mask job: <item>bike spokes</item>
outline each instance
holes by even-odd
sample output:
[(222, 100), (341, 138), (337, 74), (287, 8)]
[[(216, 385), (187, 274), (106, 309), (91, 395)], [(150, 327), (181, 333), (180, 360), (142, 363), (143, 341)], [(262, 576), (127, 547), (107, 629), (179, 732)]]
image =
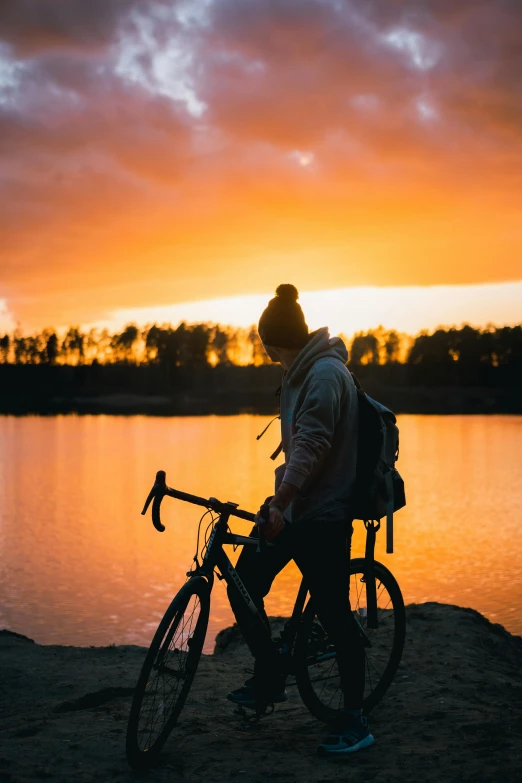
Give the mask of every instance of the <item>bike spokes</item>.
[[(364, 704), (369, 709), (380, 698), (387, 687), (393, 674), (390, 667), (392, 661), (394, 669), (398, 663), (397, 656), (398, 644), (402, 650), (403, 622), (403, 603), (397, 596), (389, 594), (395, 591), (387, 575), (376, 576), (377, 618), (377, 628), (368, 627), (367, 595), (364, 572), (362, 569), (350, 574), (350, 602), (353, 616), (360, 634), (365, 650), (365, 677)], [(316, 615), (308, 629), (307, 652), (308, 673), (309, 685), (305, 684), (303, 697), (306, 703), (306, 693), (310, 691), (310, 708), (332, 718), (344, 705), (343, 695), (340, 686), (340, 679), (335, 650)], [(396, 620), (394, 600), (402, 614), (398, 629)]]
[(167, 723), (172, 717), (173, 708), (183, 688), (184, 683), (191, 674), (190, 661), (190, 646), (201, 608), (199, 596), (192, 594), (184, 611), (177, 613), (164, 638), (152, 667), (145, 689), (142, 708), (137, 727), (137, 736), (140, 749), (144, 751), (152, 747), (165, 728)]

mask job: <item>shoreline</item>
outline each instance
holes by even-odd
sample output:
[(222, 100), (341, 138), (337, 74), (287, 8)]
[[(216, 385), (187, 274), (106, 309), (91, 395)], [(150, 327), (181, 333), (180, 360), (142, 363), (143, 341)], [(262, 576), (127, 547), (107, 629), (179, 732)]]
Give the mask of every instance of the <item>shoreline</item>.
[[(339, 764), (315, 756), (315, 747), (325, 729), (307, 712), (293, 688), (288, 703), (278, 706), (272, 716), (253, 726), (234, 716), (232, 707), (224, 698), (228, 690), (244, 681), (251, 659), (236, 629), (227, 629), (218, 635), (215, 653), (203, 656), (185, 710), (162, 755), (160, 765), (149, 774), (154, 781), (203, 779), (210, 771), (217, 782), (239, 776), (244, 783), (341, 781), (391, 783), (497, 781), (509, 783), (519, 779), (522, 766), (522, 641), (474, 610), (445, 604), (427, 603), (407, 606), (407, 637), (403, 659), (392, 688), (369, 717), (376, 744)], [(39, 645), (22, 636), (3, 630), (0, 634), (2, 669), (0, 720), (0, 779), (9, 783), (47, 779), (59, 781), (132, 781), (137, 778), (127, 765), (124, 752), (125, 728), (133, 689), (145, 655), (145, 648), (134, 646), (84, 647)]]
[[(240, 413), (277, 415), (279, 405), (278, 390), (282, 377), (281, 367), (274, 365), (250, 366), (227, 365), (188, 367), (176, 367), (165, 364), (133, 365), (0, 365), (0, 413), (17, 415), (34, 414), (50, 415), (62, 413), (171, 416), (176, 415), (232, 415)], [(462, 373), (457, 366), (444, 371), (437, 367), (425, 368), (415, 365), (392, 364), (358, 366), (354, 368), (361, 385), (369, 395), (397, 413), (426, 414), (487, 414), (491, 413), (522, 414), (522, 374), (499, 366), (484, 373), (472, 368)]]
[[(168, 395), (121, 393), (80, 396), (37, 397), (26, 395), (0, 396), (0, 415), (98, 415), (202, 416), (207, 415), (278, 415), (278, 403), (273, 394), (230, 391), (205, 395), (185, 392)], [(479, 387), (409, 387), (375, 387), (367, 385), (366, 392), (398, 414), (455, 415), (489, 415), (493, 414), (522, 415), (522, 395), (515, 389), (486, 389)]]

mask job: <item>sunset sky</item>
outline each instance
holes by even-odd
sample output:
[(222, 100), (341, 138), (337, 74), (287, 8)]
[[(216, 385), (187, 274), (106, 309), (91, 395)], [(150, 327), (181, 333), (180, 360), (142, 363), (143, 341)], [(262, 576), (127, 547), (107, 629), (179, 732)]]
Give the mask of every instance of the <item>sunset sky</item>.
[(375, 319), (400, 328), (408, 314), (409, 330), (465, 320), (475, 323), (522, 321), (522, 185), (522, 2), (518, 0), (151, 0), (2, 0), (0, 7), (0, 329), (20, 324), (27, 330), (53, 325), (212, 318), (209, 313), (223, 312), (231, 322), (255, 321), (266, 298), (279, 282), (294, 282), (319, 321), (334, 314), (343, 328), (367, 328), (369, 306)]

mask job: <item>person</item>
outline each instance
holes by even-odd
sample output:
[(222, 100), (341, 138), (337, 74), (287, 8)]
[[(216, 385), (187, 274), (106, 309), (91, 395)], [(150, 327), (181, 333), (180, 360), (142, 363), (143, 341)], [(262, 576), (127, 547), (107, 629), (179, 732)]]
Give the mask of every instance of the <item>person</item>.
[[(312, 597), (320, 620), (335, 648), (344, 700), (343, 716), (339, 724), (331, 727), (317, 750), (322, 754), (341, 754), (354, 752), (373, 743), (366, 718), (362, 713), (366, 654), (349, 604), (349, 565), (352, 525), (348, 505), (355, 480), (357, 452), (358, 402), (354, 382), (346, 366), (348, 356), (346, 347), (339, 337), (330, 338), (327, 326), (310, 333), (298, 301), (298, 291), (292, 284), (279, 286), (260, 318), (258, 328), (259, 336), (270, 359), (281, 364), (284, 370), (280, 401), (281, 435), (285, 462), (276, 469), (275, 495), (269, 499), (269, 518), (263, 525), (264, 538), (274, 545), (257, 554), (254, 547), (244, 547), (235, 568), (269, 629), (264, 600), (277, 574), (293, 559), (301, 571)], [(279, 654), (270, 638), (260, 640), (250, 632), (243, 606), (229, 589), (229, 598), (239, 626), (254, 658), (254, 676), (226, 697), (235, 704), (252, 708), (262, 702), (286, 702), (285, 679)]]

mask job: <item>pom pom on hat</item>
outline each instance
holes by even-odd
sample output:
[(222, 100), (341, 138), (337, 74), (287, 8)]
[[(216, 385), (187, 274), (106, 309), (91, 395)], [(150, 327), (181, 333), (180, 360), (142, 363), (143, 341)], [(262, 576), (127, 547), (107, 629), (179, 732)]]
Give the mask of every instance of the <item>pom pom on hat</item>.
[(277, 287), (275, 294), (283, 301), (290, 302), (297, 302), (299, 295), (298, 291), (294, 285), (290, 284), (282, 284)]

